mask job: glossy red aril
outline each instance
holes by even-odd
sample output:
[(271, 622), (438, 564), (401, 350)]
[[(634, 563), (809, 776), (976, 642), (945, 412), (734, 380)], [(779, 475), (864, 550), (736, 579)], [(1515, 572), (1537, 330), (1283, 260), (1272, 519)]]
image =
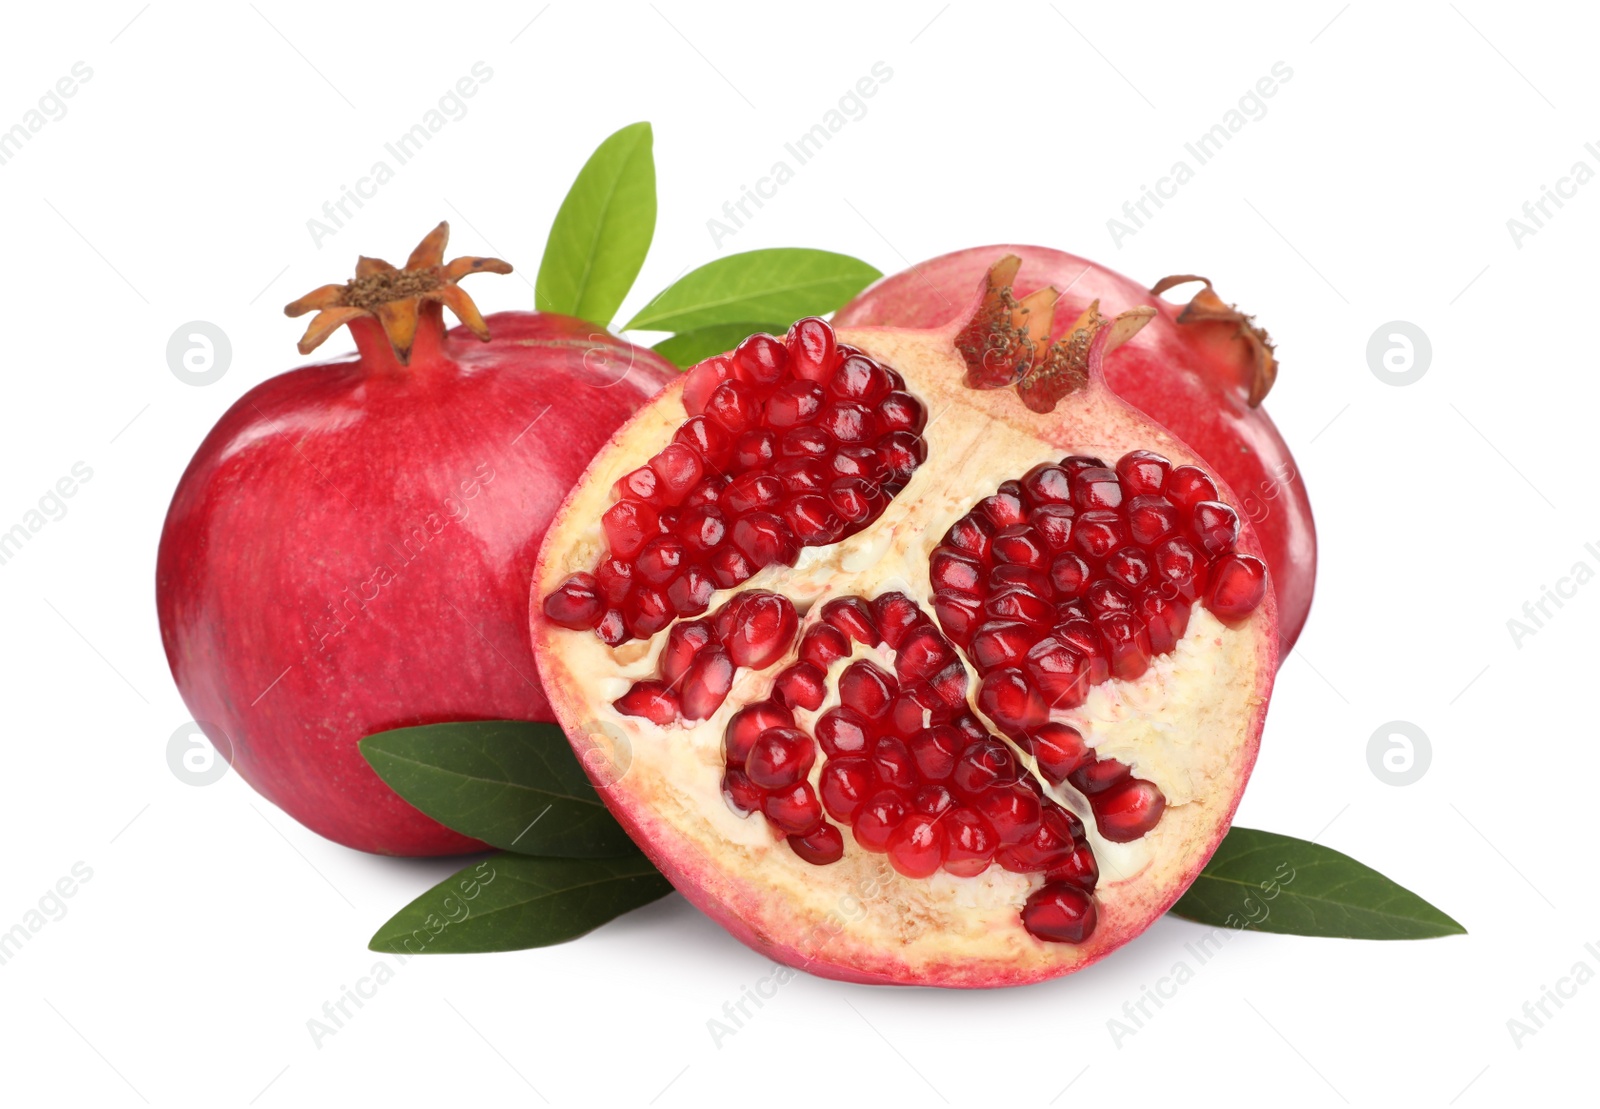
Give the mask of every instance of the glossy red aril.
[[(835, 332), (821, 320), (800, 320), (783, 340), (761, 335), (699, 365), (599, 455), (544, 545), (532, 601), (531, 632), (566, 727), (628, 770), (595, 778), (609, 805), (678, 888), (755, 948), (818, 973), (860, 981), (979, 986), (1036, 980), (1082, 967), (1138, 933), (1183, 891), (1220, 839), (1253, 759), (1277, 653), (1274, 596), (1259, 544), (1224, 481), (1169, 434), (1113, 397), (1102, 380), (1106, 356), (1156, 314), (1148, 308), (1107, 320), (1090, 307), (1053, 343), (1051, 293), (1012, 297), (1015, 260), (999, 264), (960, 324), (938, 331)], [(672, 588), (697, 568), (716, 588), (674, 608)], [(683, 457), (661, 458), (668, 442), (698, 453), (700, 473)], [(673, 612), (660, 627), (653, 590)]]
[[(357, 351), (267, 379), (242, 396), (212, 428), (177, 484), (162, 532), (156, 570), (157, 611), (167, 660), (189, 711), (230, 740), (233, 769), (261, 793), (319, 834), (356, 849), (395, 855), (442, 855), (483, 849), (412, 808), (381, 780), (357, 750), (362, 736), (395, 727), (465, 719), (554, 720), (527, 638), (526, 599), (542, 534), (586, 464), (620, 424), (676, 375), (668, 362), (585, 321), (549, 314), (506, 312), (483, 318), (457, 282), (473, 272), (509, 273), (509, 265), (489, 258), (444, 259), (448, 228), (441, 223), (399, 268), (363, 257), (352, 281), (324, 286), (288, 306), (290, 316), (316, 312), (299, 346), (304, 355), (348, 325)], [(646, 585), (631, 564), (608, 559), (552, 601), (557, 616), (619, 643), (630, 633), (616, 605)], [(638, 552), (658, 522), (638, 514), (618, 531)], [(640, 713), (665, 719), (672, 694), (662, 689), (639, 694)], [(664, 616), (642, 620), (634, 630), (662, 629), (695, 601), (672, 610), (669, 590)], [(680, 455), (653, 481), (670, 492), (686, 460)], [(445, 329), (444, 306), (462, 326)]]

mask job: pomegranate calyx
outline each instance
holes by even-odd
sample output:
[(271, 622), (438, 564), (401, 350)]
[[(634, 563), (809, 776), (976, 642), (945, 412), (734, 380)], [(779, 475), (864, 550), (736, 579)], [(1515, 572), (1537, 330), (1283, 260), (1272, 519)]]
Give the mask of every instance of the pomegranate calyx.
[(1236, 305), (1227, 304), (1215, 293), (1210, 280), (1204, 276), (1184, 274), (1165, 277), (1151, 287), (1151, 294), (1158, 296), (1177, 286), (1198, 281), (1204, 286), (1175, 317), (1180, 325), (1217, 324), (1234, 327), (1234, 337), (1246, 346), (1248, 364), (1244, 370), (1248, 407), (1255, 408), (1260, 405), (1274, 384), (1278, 367), (1273, 344), (1266, 329), (1255, 325), (1253, 316), (1240, 312)]
[(1091, 352), (1095, 363), (1125, 342), (1156, 315), (1154, 307), (1138, 306), (1108, 320), (1100, 314), (1098, 299), (1089, 305), (1056, 344), (1048, 341), (1060, 292), (1048, 285), (1018, 300), (1011, 291), (1021, 260), (1009, 254), (990, 266), (974, 314), (955, 336), (956, 347), (967, 367), (965, 381), (969, 388), (988, 389), (1015, 385), (1025, 406), (1034, 412), (1049, 413), (1062, 398), (1083, 388), (1093, 374)]
[(430, 338), (441, 338), (444, 330), (440, 305), (448, 306), (464, 326), (483, 342), (490, 338), (487, 325), (471, 298), (456, 284), (463, 277), (474, 272), (512, 273), (511, 265), (499, 259), (464, 256), (445, 263), (443, 258), (449, 235), (449, 223), (441, 221), (414, 249), (402, 270), (379, 258), (359, 257), (354, 278), (343, 284), (326, 284), (287, 305), (283, 311), (292, 318), (316, 311), (297, 347), (302, 355), (309, 354), (340, 327), (351, 324), (359, 342), (362, 337), (353, 322), (367, 317), (377, 320), (400, 366), (409, 365), (419, 330), (423, 326), (438, 333)]

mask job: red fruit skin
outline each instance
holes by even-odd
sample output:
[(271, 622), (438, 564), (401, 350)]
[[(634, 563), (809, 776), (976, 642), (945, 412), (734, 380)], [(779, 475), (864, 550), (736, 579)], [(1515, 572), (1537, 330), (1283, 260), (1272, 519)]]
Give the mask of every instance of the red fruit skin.
[(1010, 253), (1022, 260), (1013, 294), (1020, 298), (1048, 284), (1063, 292), (1055, 313), (1056, 339), (1095, 298), (1106, 317), (1146, 304), (1160, 314), (1105, 361), (1106, 380), (1113, 392), (1166, 427), (1217, 471), (1237, 495), (1241, 513), (1251, 519), (1269, 565), (1277, 601), (1282, 653), (1291, 649), (1305, 623), (1313, 597), (1316, 565), (1315, 527), (1304, 483), (1288, 447), (1264, 409), (1247, 404), (1253, 362), (1230, 326), (1179, 324), (1176, 319), (1183, 306), (1151, 294), (1147, 287), (1075, 255), (1038, 246), (997, 245), (952, 252), (880, 280), (839, 310), (832, 320), (836, 327), (889, 326), (921, 329), (943, 327), (968, 308), (972, 292), (995, 261)]
[(548, 314), (509, 312), (486, 317), (492, 339), (485, 344), (460, 327), (430, 338), (425, 317), (409, 367), (399, 367), (374, 319), (351, 321), (361, 353), (290, 371), (256, 386), (228, 410), (202, 443), (179, 483), (164, 525), (157, 561), (157, 607), (164, 646), (177, 686), (194, 718), (220, 727), (232, 743), (232, 765), (254, 788), (315, 832), (358, 850), (409, 857), (456, 854), (484, 848), (416, 811), (383, 783), (357, 750), (363, 735), (403, 726), (469, 719), (555, 720), (534, 665), (527, 622), (527, 600), (536, 553), (553, 514), (597, 450), (641, 404), (679, 374), (661, 358), (582, 321)]

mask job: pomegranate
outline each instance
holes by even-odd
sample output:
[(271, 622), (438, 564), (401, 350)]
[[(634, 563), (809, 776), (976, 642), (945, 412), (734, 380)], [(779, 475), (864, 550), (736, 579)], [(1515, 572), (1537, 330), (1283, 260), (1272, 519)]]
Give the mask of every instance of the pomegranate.
[(1030, 982), (1080, 969), (1140, 933), (1191, 883), (1224, 835), (1254, 761), (1278, 655), (1276, 607), (1260, 543), (1227, 484), (1162, 427), (1112, 394), (1103, 379), (1106, 357), (1157, 315), (1143, 304), (1109, 320), (1091, 303), (1065, 329), (1053, 326), (1054, 289), (1016, 300), (1008, 290), (1018, 260), (1008, 257), (984, 279), (958, 320), (935, 329), (838, 329), (811, 318), (699, 364), (616, 432), (559, 511), (541, 548), (529, 607), (534, 649), (552, 706), (613, 812), (679, 890), (753, 948), (820, 975), (855, 981), (977, 987)]
[[(317, 311), (299, 347), (307, 354), (341, 326), (350, 327), (358, 352), (271, 378), (242, 396), (209, 433), (178, 483), (157, 554), (157, 603), (163, 642), (178, 688), (194, 717), (220, 728), (231, 742), (233, 766), (252, 786), (310, 828), (352, 848), (401, 856), (458, 853), (482, 846), (415, 811), (384, 784), (357, 751), (363, 735), (400, 726), (463, 719), (554, 719), (532, 657), (525, 616), (534, 553), (556, 508), (607, 435), (677, 372), (657, 357), (577, 319), (519, 311), (482, 317), (457, 280), (474, 272), (509, 273), (511, 266), (491, 258), (443, 259), (449, 228), (442, 222), (414, 251), (404, 269), (363, 257), (351, 283), (324, 286), (287, 307), (290, 316)], [(447, 304), (463, 326), (446, 331), (441, 310)]]
[[(1283, 652), (1288, 653), (1302, 629), (1312, 601), (1316, 566), (1315, 529), (1304, 483), (1290, 451), (1261, 404), (1276, 379), (1277, 365), (1267, 333), (1219, 297), (1205, 279), (1186, 275), (1166, 278), (1151, 289), (1075, 255), (1044, 247), (1011, 245), (975, 248), (944, 255), (877, 282), (839, 310), (833, 321), (839, 327), (880, 326), (931, 328), (947, 325), (961, 310), (972, 286), (998, 257), (1012, 255), (1022, 259), (1014, 291), (1019, 298), (1050, 285), (1062, 291), (1057, 317), (1058, 328), (1094, 300), (1114, 311), (1146, 306), (1156, 312), (1149, 324), (1105, 362), (1105, 377), (1113, 393), (1166, 427), (1199, 454), (1239, 496), (1238, 509), (1251, 520), (1272, 573)], [(1186, 305), (1176, 305), (1161, 296), (1171, 288), (1196, 282), (1204, 285)]]

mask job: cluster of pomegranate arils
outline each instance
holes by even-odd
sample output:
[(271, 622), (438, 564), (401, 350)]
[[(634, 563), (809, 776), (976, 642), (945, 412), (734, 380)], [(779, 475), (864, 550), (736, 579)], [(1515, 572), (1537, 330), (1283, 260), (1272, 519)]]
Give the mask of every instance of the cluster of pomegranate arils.
[(545, 615), (564, 628), (592, 628), (608, 646), (650, 637), (681, 617), (704, 614), (715, 590), (736, 587), (770, 564), (794, 565), (801, 547), (832, 544), (872, 523), (926, 457), (924, 406), (907, 392), (901, 375), (836, 340), (831, 328), (821, 319), (806, 318), (793, 325), (783, 341), (765, 333), (749, 337), (733, 353), (704, 360), (687, 373), (681, 398), (689, 418), (654, 458), (615, 483), (615, 502), (601, 516), (608, 551), (594, 571), (571, 574), (544, 602)]

